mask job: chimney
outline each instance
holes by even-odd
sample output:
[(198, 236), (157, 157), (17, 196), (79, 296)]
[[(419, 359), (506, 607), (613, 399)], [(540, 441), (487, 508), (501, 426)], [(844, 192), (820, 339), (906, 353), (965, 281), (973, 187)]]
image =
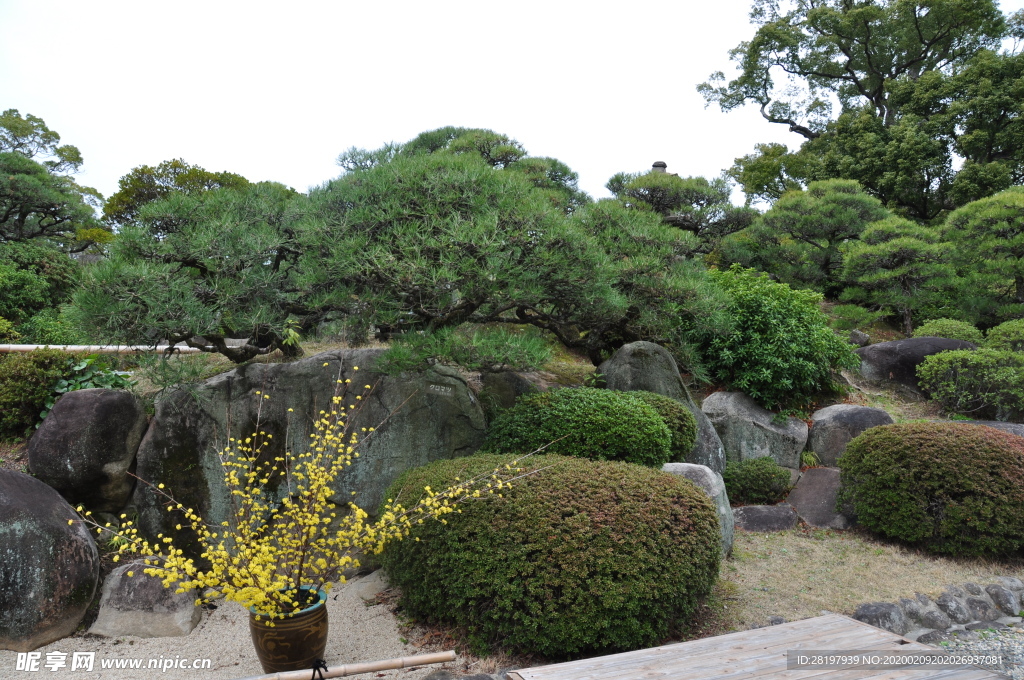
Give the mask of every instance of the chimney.
[(667, 164), (662, 161), (658, 161), (653, 163), (652, 168), (652, 172), (656, 172), (663, 173), (667, 172)]

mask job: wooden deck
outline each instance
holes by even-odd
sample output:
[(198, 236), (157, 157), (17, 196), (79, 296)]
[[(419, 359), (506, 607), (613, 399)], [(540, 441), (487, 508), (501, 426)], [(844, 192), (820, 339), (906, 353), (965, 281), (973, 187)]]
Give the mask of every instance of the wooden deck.
[(1006, 676), (978, 668), (942, 669), (919, 668), (890, 670), (846, 669), (787, 669), (787, 650), (877, 650), (884, 652), (938, 651), (933, 647), (912, 642), (896, 635), (840, 615), (833, 614), (795, 622), (648, 649), (516, 671), (508, 674), (511, 680), (737, 680), (751, 678), (773, 678), (827, 680), (886, 680), (940, 678), (944, 680), (989, 680)]

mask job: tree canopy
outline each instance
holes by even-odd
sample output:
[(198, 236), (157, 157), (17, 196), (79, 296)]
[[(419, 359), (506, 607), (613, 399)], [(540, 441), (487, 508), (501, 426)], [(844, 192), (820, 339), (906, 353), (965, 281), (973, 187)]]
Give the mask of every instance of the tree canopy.
[(751, 199), (774, 201), (785, 191), (813, 180), (835, 178), (854, 179), (889, 208), (920, 223), (939, 220), (950, 210), (1018, 182), (1024, 170), (1024, 160), (1019, 143), (1019, 95), (1024, 83), (1024, 61), (1013, 53), (997, 53), (1001, 38), (1020, 29), (1024, 13), (1005, 18), (993, 0), (861, 0), (853, 3), (846, 0), (757, 0), (751, 15), (758, 28), (752, 40), (740, 44), (731, 54), (741, 74), (729, 83), (720, 72), (698, 88), (708, 101), (728, 111), (747, 103), (756, 104), (768, 122), (785, 124), (805, 140), (794, 153), (778, 145), (760, 145), (753, 154), (738, 159), (730, 172)]
[(198, 166), (188, 164), (182, 158), (161, 162), (155, 167), (145, 165), (134, 168), (119, 180), (118, 191), (109, 197), (103, 208), (103, 216), (109, 222), (120, 225), (133, 224), (137, 221), (140, 212), (145, 205), (165, 197), (174, 191), (192, 196), (219, 188), (242, 189), (250, 183), (244, 177), (230, 172), (210, 172)]

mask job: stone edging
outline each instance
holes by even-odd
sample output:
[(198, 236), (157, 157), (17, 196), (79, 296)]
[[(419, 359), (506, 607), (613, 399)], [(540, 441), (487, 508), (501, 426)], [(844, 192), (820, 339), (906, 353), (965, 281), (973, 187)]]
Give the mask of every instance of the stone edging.
[(978, 639), (977, 631), (1014, 627), (1024, 627), (1020, 616), (1024, 594), (1024, 582), (1015, 577), (997, 577), (998, 583), (983, 587), (973, 583), (966, 583), (961, 586), (950, 585), (934, 601), (926, 595), (917, 592), (914, 598), (900, 598), (898, 603), (875, 602), (860, 605), (852, 617), (857, 620), (925, 644), (937, 644), (944, 641), (965, 640), (970, 641)]

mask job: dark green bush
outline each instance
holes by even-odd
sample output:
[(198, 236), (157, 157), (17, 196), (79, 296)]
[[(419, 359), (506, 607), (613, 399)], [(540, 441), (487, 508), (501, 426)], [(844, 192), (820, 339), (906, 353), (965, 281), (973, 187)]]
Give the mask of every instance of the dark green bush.
[(643, 401), (629, 393), (593, 388), (564, 388), (520, 397), (514, 406), (498, 416), (489, 431), (483, 450), (498, 453), (528, 453), (550, 443), (544, 452), (600, 460), (618, 460), (656, 467), (668, 462), (670, 455), (671, 433), (659, 414)]
[(774, 504), (784, 499), (790, 488), (790, 473), (770, 457), (760, 457), (737, 462), (728, 463), (723, 473), (723, 478), (730, 502), (734, 504)]
[(26, 353), (0, 354), (0, 440), (22, 437), (39, 420), (40, 414), (53, 392), (54, 386), (67, 372), (69, 360), (75, 360), (75, 355), (56, 350), (39, 349)]
[(733, 331), (726, 335), (711, 335), (701, 340), (701, 355), (713, 376), (731, 389), (744, 392), (768, 409), (781, 405), (796, 406), (808, 403), (816, 393), (835, 388), (831, 373), (837, 368), (859, 366), (859, 361), (848, 343), (829, 328), (827, 316), (818, 308), (823, 296), (812, 291), (791, 289), (788, 285), (771, 281), (765, 274), (735, 266), (728, 271), (711, 271), (713, 280), (723, 286), (731, 298), (729, 308), (734, 324)]
[(973, 324), (953, 319), (941, 318), (928, 321), (914, 330), (913, 337), (936, 337), (961, 340), (981, 345), (984, 339), (982, 333)]
[(1024, 439), (990, 427), (954, 423), (905, 423), (872, 428), (852, 440), (839, 460), (842, 484), (839, 503), (851, 503), (860, 523), (879, 534), (924, 547), (931, 552), (955, 555), (976, 556), (1008, 555), (1024, 548)]
[(640, 390), (627, 393), (644, 402), (656, 411), (668, 427), (671, 435), (670, 454), (670, 462), (686, 462), (686, 458), (692, 450), (696, 442), (698, 431), (696, 420), (690, 410), (677, 400), (656, 393)]
[(1024, 353), (1002, 350), (982, 348), (975, 350), (959, 350), (942, 352), (926, 357), (916, 370), (920, 386), (929, 397), (939, 402), (946, 411), (992, 418), (998, 420), (1017, 420), (1024, 415)]
[(987, 333), (984, 346), (989, 349), (1005, 350), (1019, 352), (1024, 352), (1024, 319), (1015, 319), (998, 325), (990, 329)]
[[(487, 497), (464, 502), (461, 513), (446, 515), (446, 525), (431, 520), (415, 527), (411, 538), (389, 545), (382, 560), (391, 582), (402, 588), (402, 605), (413, 617), (463, 626), (478, 650), (497, 647), (513, 652), (559, 657), (642, 648), (660, 643), (676, 624), (684, 624), (699, 602), (713, 588), (718, 576), (720, 541), (717, 514), (706, 494), (687, 480), (636, 465), (547, 455), (527, 458), (519, 467), (541, 471), (517, 480), (503, 498)], [(441, 489), (455, 478), (485, 472), (514, 459), (507, 455), (482, 455), (437, 462), (402, 475), (387, 494), (409, 506), (426, 486)]]

